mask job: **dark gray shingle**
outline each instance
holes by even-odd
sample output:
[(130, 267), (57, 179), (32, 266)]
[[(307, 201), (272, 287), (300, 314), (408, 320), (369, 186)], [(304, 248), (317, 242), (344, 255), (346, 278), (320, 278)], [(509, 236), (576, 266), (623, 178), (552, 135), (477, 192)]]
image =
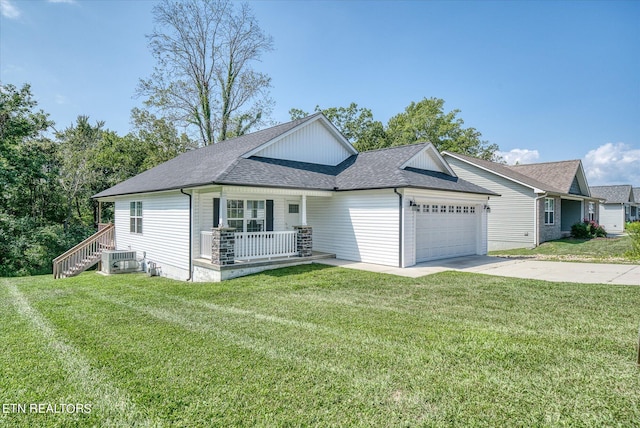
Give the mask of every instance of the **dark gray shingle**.
[(590, 188), (592, 196), (598, 198), (604, 199), (607, 201), (604, 203), (622, 203), (629, 202), (632, 195), (632, 185), (612, 185), (610, 186), (591, 186)]

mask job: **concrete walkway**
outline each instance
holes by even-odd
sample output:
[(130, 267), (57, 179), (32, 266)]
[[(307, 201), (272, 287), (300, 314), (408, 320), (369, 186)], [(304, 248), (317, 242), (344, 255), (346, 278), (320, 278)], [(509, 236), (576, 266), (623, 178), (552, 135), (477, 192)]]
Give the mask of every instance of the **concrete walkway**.
[(560, 282), (612, 284), (640, 286), (640, 264), (605, 264), (541, 261), (522, 259), (513, 259), (485, 256), (468, 256), (422, 263), (408, 268), (401, 268), (335, 259), (326, 259), (315, 261), (317, 263), (415, 278), (449, 270), (519, 278), (535, 279)]

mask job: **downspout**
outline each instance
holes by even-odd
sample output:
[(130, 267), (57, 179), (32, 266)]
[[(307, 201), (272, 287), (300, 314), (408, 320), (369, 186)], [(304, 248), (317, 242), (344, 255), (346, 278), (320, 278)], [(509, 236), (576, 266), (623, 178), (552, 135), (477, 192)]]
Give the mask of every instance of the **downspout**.
[(534, 199), (534, 231), (535, 229), (534, 236), (534, 247), (537, 247), (539, 244), (539, 232), (540, 228), (539, 217), (539, 206), (538, 202), (539, 200), (548, 196), (548, 195), (545, 191), (545, 193), (539, 196)]
[(184, 192), (183, 189), (179, 189), (181, 193), (189, 197), (189, 275), (186, 281), (191, 281), (192, 277), (192, 195)]
[(402, 268), (402, 261), (403, 261), (402, 257), (403, 249), (402, 251), (403, 243), (403, 198), (402, 194), (397, 191), (397, 188), (393, 188), (394, 192), (399, 196), (399, 265), (398, 267)]

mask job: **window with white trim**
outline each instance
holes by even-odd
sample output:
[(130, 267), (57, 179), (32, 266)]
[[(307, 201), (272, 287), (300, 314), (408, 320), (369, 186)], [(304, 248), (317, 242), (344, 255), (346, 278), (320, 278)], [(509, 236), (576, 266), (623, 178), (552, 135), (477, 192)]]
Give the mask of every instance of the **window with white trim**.
[(246, 220), (246, 232), (260, 232), (265, 230), (265, 200), (247, 200)]
[(424, 213), (428, 213), (430, 210), (430, 205), (428, 204), (424, 204), (422, 208), (422, 210)]
[(545, 198), (545, 224), (548, 225), (553, 225), (555, 221), (555, 199), (553, 198)]
[(595, 219), (595, 203), (593, 202), (589, 202), (588, 205), (588, 218), (590, 221), (594, 221)]
[(131, 201), (130, 204), (130, 233), (142, 234), (142, 224), (143, 220), (142, 213), (142, 201)]
[(266, 213), (264, 200), (239, 200), (231, 199), (227, 201), (227, 222), (229, 226), (240, 232), (259, 232), (265, 230), (265, 223)]

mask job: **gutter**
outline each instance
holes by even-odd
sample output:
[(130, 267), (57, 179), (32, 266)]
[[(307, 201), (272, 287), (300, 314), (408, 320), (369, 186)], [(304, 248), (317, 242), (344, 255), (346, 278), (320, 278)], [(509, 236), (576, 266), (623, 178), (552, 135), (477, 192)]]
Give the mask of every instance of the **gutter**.
[(535, 198), (534, 201), (534, 247), (540, 246), (539, 245), (539, 232), (540, 228), (539, 217), (539, 206), (538, 202), (540, 199), (545, 198), (549, 195), (546, 192), (541, 195)]
[(397, 187), (392, 190), (399, 196), (399, 256), (398, 267), (402, 269), (403, 256), (402, 258), (403, 250), (402, 252), (403, 242), (403, 195), (397, 191)]
[(192, 263), (192, 229), (193, 231), (192, 222), (192, 195), (184, 192), (184, 190), (180, 189), (181, 193), (189, 197), (189, 266), (188, 271), (189, 269), (189, 275), (186, 281), (188, 282), (192, 280), (192, 268), (193, 270)]

